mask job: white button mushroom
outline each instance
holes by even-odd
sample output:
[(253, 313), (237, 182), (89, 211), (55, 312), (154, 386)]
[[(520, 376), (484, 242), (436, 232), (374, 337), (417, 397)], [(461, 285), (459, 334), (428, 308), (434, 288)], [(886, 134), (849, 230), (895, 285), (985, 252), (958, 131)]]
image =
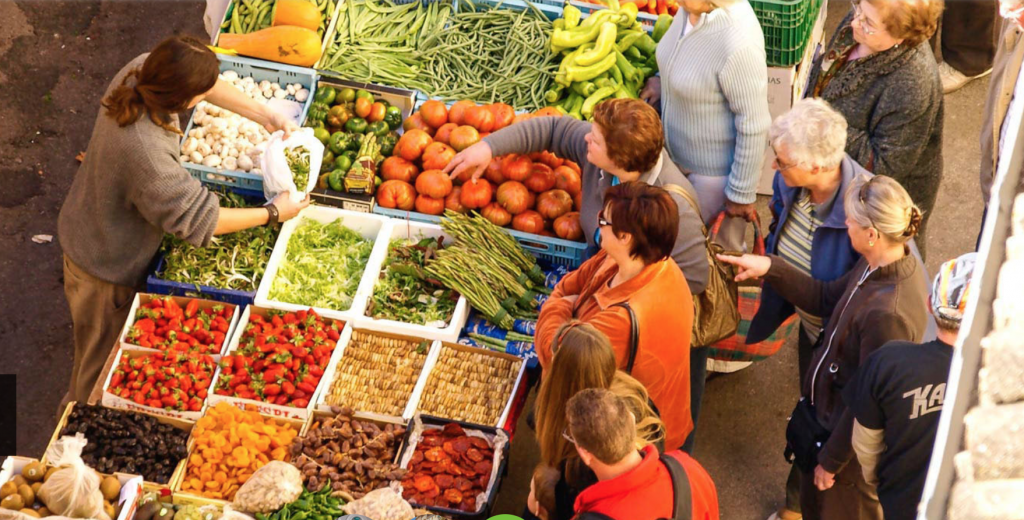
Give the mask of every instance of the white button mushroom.
[(204, 156), (198, 151), (192, 151), (189, 157), (191, 163), (200, 164), (203, 162)]
[(242, 170), (247, 172), (253, 169), (253, 162), (252, 158), (248, 155), (240, 155), (237, 159), (237, 167)]
[(237, 72), (232, 70), (227, 70), (229, 71), (225, 71), (222, 75), (226, 81), (236, 81), (239, 77), (238, 73)]
[(236, 170), (238, 169), (237, 165), (237, 161), (235, 157), (230, 157), (230, 156), (223, 159), (222, 165), (224, 169), (229, 170)]
[(279, 99), (285, 99), (288, 95), (289, 94), (286, 90), (280, 89), (275, 91), (274, 92), (274, 98)]
[(203, 160), (202, 165), (209, 167), (213, 167), (215, 168), (221, 165), (222, 160), (220, 156), (216, 155), (207, 155)]
[(309, 90), (305, 89), (306, 88), (302, 88), (295, 92), (294, 96), (297, 102), (305, 102), (308, 98), (309, 94)]

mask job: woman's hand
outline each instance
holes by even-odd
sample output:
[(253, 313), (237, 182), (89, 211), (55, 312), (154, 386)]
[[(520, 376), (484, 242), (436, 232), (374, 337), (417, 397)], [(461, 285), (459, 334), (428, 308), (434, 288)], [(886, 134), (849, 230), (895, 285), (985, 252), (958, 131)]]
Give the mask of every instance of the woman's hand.
[(284, 133), (284, 138), (287, 139), (293, 131), (297, 131), (300, 127), (291, 118), (276, 110), (265, 105), (266, 109), (266, 113), (264, 127), (271, 133), (281, 129)]
[(716, 257), (722, 262), (739, 267), (735, 281), (740, 282), (750, 279), (763, 277), (769, 271), (772, 261), (770, 257), (758, 255), (746, 254), (739, 256), (734, 256), (719, 254)]
[(272, 200), (273, 205), (278, 209), (278, 221), (282, 223), (293, 218), (302, 210), (309, 206), (310, 202), (310, 198), (308, 193), (302, 202), (295, 203), (290, 199), (289, 192), (282, 192)]
[(814, 473), (814, 485), (821, 491), (829, 490), (835, 483), (835, 479), (834, 481), (835, 474), (827, 472), (820, 464), (816, 466)]
[(448, 164), (443, 171), (450, 174), (450, 178), (454, 179), (458, 177), (468, 170), (471, 172), (471, 178), (475, 180), (480, 178), (491, 161), (494, 156), (490, 147), (486, 142), (480, 141), (458, 153)]
[(653, 76), (648, 79), (640, 94), (640, 99), (655, 107), (660, 103), (661, 93), (660, 77), (656, 76)]

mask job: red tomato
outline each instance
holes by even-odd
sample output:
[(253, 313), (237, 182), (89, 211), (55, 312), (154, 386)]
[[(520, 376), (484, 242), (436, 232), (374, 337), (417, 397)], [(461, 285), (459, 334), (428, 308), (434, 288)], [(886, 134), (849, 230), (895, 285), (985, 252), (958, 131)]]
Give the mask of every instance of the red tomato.
[(481, 136), (475, 127), (463, 125), (465, 126), (460, 126), (451, 132), (450, 137), (451, 146), (457, 151), (461, 151), (480, 141)]
[(572, 196), (576, 196), (581, 190), (581, 178), (579, 174), (570, 167), (566, 166), (559, 166), (554, 170), (555, 182), (555, 187), (567, 192)]
[(497, 158), (492, 158), (491, 162), (488, 165), (485, 172), (485, 177), (495, 185), (500, 185), (505, 182), (505, 179), (501, 172), (501, 161)]
[(426, 147), (422, 155), (422, 165), (425, 170), (440, 170), (447, 166), (457, 152), (445, 143), (433, 142)]
[(370, 115), (372, 108), (373, 100), (366, 98), (358, 98), (355, 102), (355, 112), (358, 117), (366, 119)]
[(529, 199), (529, 192), (525, 186), (521, 183), (516, 181), (506, 181), (497, 188), (496, 195), (496, 200), (499, 205), (513, 215), (520, 214), (528, 209)]
[(454, 123), (446, 123), (439, 128), (433, 137), (435, 141), (441, 142), (450, 145), (449, 139), (451, 132), (459, 126)]
[(465, 124), (465, 113), (468, 108), (476, 106), (472, 101), (462, 100), (453, 104), (448, 113), (448, 121), (457, 125), (461, 125)]
[(503, 157), (501, 161), (503, 175), (506, 179), (523, 182), (530, 176), (532, 167), (532, 162), (525, 156), (514, 154), (510, 154)]
[(435, 198), (420, 194), (415, 201), (415, 207), (417, 212), (433, 215), (440, 215), (444, 213), (445, 207), (445, 199), (441, 198)]
[(572, 198), (565, 190), (554, 189), (540, 194), (537, 200), (537, 211), (546, 218), (553, 220), (569, 212), (572, 208), (573, 203)]
[(448, 122), (448, 110), (443, 102), (435, 100), (428, 100), (422, 104), (418, 112), (426, 123), (433, 128), (439, 128)]
[(371, 122), (383, 121), (386, 113), (386, 108), (384, 104), (380, 102), (374, 102), (371, 106), (370, 111), (367, 117), (367, 121), (373, 123)]
[(407, 182), (399, 180), (389, 180), (382, 183), (377, 192), (377, 203), (386, 208), (408, 210), (413, 209), (415, 203), (416, 193), (414, 187)]
[(415, 161), (423, 154), (427, 146), (431, 144), (432, 140), (430, 136), (426, 131), (414, 128), (407, 130), (401, 137), (395, 147), (394, 154), (408, 161)]
[(465, 182), (462, 186), (462, 191), (460, 197), (460, 201), (462, 205), (470, 209), (476, 209), (484, 207), (491, 202), (493, 190), (491, 185), (486, 179), (476, 179)]
[(465, 124), (472, 126), (481, 132), (489, 132), (493, 129), (495, 120), (493, 113), (484, 106), (476, 106), (466, 109), (465, 116)]
[(556, 234), (561, 238), (574, 241), (580, 241), (583, 237), (583, 231), (580, 222), (580, 216), (579, 212), (569, 212), (557, 218), (554, 222), (553, 228)]
[(450, 194), (453, 188), (452, 183), (448, 175), (437, 169), (430, 169), (423, 172), (417, 177), (415, 186), (417, 193), (438, 199), (443, 199)]
[(555, 184), (555, 178), (552, 169), (543, 163), (533, 163), (530, 174), (524, 184), (531, 190), (536, 193), (542, 193), (552, 189)]
[(419, 173), (419, 169), (412, 162), (397, 156), (393, 156), (385, 159), (381, 166), (381, 175), (384, 180), (399, 180), (411, 183)]
[(424, 131), (430, 136), (434, 135), (435, 129), (426, 123), (421, 114), (417, 113), (404, 120), (403, 124), (403, 129), (407, 132), (413, 129), (418, 129)]
[(544, 219), (540, 214), (532, 210), (527, 210), (513, 217), (512, 224), (513, 229), (527, 233), (540, 234), (544, 229)]
[(496, 225), (502, 227), (507, 226), (511, 221), (512, 215), (496, 202), (492, 202), (483, 208), (481, 215)]
[(510, 105), (503, 103), (495, 103), (487, 106), (495, 120), (492, 131), (497, 131), (512, 124), (515, 117), (515, 111)]
[(455, 186), (450, 194), (445, 198), (445, 208), (463, 214), (467, 213), (469, 209), (462, 205), (460, 199), (462, 190), (461, 186)]

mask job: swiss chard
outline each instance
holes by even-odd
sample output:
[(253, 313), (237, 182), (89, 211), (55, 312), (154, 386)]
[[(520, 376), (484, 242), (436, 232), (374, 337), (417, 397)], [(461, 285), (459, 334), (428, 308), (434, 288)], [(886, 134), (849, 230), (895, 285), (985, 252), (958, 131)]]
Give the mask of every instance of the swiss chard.
[(434, 238), (426, 238), (418, 242), (404, 239), (396, 239), (390, 243), (387, 261), (376, 284), (372, 298), (365, 314), (376, 319), (385, 319), (428, 326), (445, 327), (452, 317), (458, 298), (457, 293), (445, 287), (438, 281), (429, 276), (423, 269), (427, 262), (433, 259), (437, 250), (443, 248), (442, 241)]

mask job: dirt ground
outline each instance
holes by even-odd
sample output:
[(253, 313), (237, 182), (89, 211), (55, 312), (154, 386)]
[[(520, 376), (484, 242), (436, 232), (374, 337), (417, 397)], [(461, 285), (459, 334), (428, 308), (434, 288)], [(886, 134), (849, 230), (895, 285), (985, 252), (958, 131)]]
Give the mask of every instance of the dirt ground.
[[(56, 235), (56, 216), (77, 169), (75, 154), (85, 150), (99, 106), (99, 97), (114, 74), (127, 62), (169, 35), (180, 33), (204, 35), (202, 0), (162, 1), (0, 1), (0, 91), (6, 100), (0, 104), (0, 350), (4, 355), (0, 372), (18, 375), (18, 454), (40, 457), (56, 423), (56, 407), (66, 387), (72, 352), (71, 322), (63, 293), (60, 249), (57, 242), (37, 244), (30, 239), (35, 235)], [(789, 345), (773, 358), (740, 372), (709, 381), (694, 454), (707, 468), (718, 486), (723, 519), (762, 520), (781, 503), (787, 467), (781, 457), (785, 420), (797, 395), (795, 347)], [(979, 80), (946, 98), (945, 175), (929, 230), (929, 269), (932, 273), (941, 261), (973, 249), (982, 211), (977, 178), (979, 155), (977, 139), (988, 80)], [(531, 432), (522, 425), (513, 447), (513, 460), (494, 513), (522, 512), (529, 476), (537, 456)], [(829, 27), (834, 27), (849, 5), (833, 0), (829, 9)], [(0, 430), (7, 431), (13, 426), (2, 424)]]

